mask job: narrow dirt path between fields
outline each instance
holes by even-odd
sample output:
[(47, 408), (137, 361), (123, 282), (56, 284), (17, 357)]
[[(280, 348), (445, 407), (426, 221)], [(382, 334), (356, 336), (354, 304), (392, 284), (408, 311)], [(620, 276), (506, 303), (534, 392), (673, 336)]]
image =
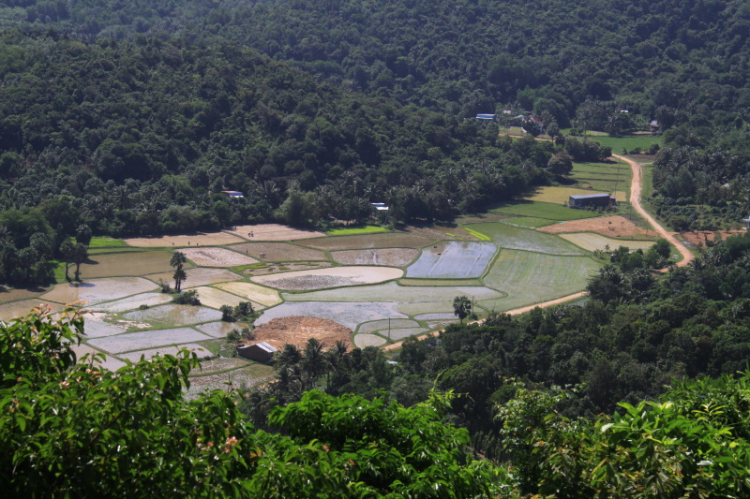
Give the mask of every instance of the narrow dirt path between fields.
[(677, 248), (683, 259), (675, 265), (679, 267), (683, 267), (687, 265), (694, 259), (693, 255), (684, 244), (679, 241), (661, 225), (649, 214), (643, 208), (641, 204), (642, 180), (642, 166), (630, 159), (620, 155), (612, 154), (612, 156), (629, 164), (633, 172), (631, 184), (631, 189), (630, 202), (634, 209), (645, 219), (646, 219), (657, 233), (671, 244)]

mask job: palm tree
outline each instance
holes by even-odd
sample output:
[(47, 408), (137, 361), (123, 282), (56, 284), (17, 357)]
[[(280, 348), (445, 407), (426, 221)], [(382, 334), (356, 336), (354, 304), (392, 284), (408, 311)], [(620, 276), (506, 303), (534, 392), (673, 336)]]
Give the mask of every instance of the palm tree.
[(453, 304), (454, 314), (459, 318), (462, 324), (464, 319), (470, 315), (472, 310), (472, 304), (468, 297), (464, 296), (455, 297)]
[(175, 252), (172, 256), (170, 260), (170, 265), (176, 269), (173, 277), (175, 280), (175, 289), (177, 293), (180, 293), (181, 288), (181, 284), (187, 277), (186, 273), (183, 269), (184, 264), (187, 262), (187, 258), (183, 253), (179, 252)]
[(310, 389), (315, 387), (317, 379), (328, 370), (328, 362), (323, 350), (324, 345), (314, 338), (310, 338), (306, 344), (301, 363), (302, 372), (307, 382), (307, 388)]
[(275, 363), (277, 370), (281, 371), (298, 364), (302, 359), (302, 354), (296, 346), (292, 344), (285, 344), (282, 350), (276, 355)]
[(75, 245), (74, 250), (73, 258), (76, 265), (75, 276), (75, 281), (80, 281), (80, 266), (88, 257), (88, 248), (83, 244), (79, 243)]

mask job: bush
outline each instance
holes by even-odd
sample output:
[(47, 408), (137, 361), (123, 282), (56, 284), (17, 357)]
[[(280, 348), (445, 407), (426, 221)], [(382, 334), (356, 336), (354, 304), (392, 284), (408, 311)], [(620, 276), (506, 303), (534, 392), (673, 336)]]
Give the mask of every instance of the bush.
[(202, 304), (199, 299), (197, 290), (189, 290), (175, 296), (172, 301), (176, 304), (199, 306)]

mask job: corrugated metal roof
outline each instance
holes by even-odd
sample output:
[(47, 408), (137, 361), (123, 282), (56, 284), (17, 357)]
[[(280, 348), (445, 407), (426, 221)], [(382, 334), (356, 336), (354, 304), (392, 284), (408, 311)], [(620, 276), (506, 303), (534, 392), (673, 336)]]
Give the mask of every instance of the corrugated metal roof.
[(595, 199), (605, 197), (609, 198), (610, 196), (609, 194), (605, 193), (597, 193), (599, 194), (581, 195), (570, 195), (571, 200), (572, 199), (578, 200), (589, 199)]

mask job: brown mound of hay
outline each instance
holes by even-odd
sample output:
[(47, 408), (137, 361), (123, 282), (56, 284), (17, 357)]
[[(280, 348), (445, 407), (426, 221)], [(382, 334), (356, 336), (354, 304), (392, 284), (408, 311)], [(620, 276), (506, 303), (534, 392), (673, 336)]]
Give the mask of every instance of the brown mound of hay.
[(254, 332), (257, 339), (243, 342), (247, 344), (254, 344), (260, 342), (266, 342), (281, 350), (286, 343), (293, 344), (303, 350), (309, 338), (315, 338), (323, 344), (325, 351), (333, 347), (337, 341), (344, 341), (349, 350), (352, 346), (351, 340), (353, 331), (345, 326), (331, 320), (308, 316), (292, 316), (273, 319), (267, 323), (257, 327)]

